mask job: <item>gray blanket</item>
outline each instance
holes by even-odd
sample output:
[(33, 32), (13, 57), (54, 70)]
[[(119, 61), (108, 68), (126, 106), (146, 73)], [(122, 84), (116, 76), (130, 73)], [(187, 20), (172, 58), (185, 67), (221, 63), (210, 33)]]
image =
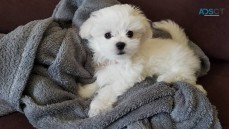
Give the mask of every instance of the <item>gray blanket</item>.
[[(95, 129), (99, 128), (120, 129), (171, 129), (175, 128), (180, 129), (220, 129), (221, 126), (217, 117), (216, 109), (211, 104), (206, 96), (195, 88), (184, 82), (177, 82), (171, 85), (164, 83), (156, 83), (155, 77), (151, 77), (136, 85), (119, 98), (112, 111), (90, 118), (87, 115), (90, 100), (83, 100), (76, 94), (78, 89), (79, 83), (90, 83), (94, 81), (93, 76), (93, 69), (91, 66), (91, 61), (92, 54), (87, 47), (87, 42), (79, 38), (78, 31), (79, 27), (88, 17), (91, 12), (98, 9), (120, 3), (115, 0), (62, 0), (57, 6), (51, 18), (31, 22), (23, 26), (19, 27), (10, 33), (5, 35), (0, 35), (0, 117), (12, 112), (17, 111), (25, 114), (29, 121), (35, 128), (44, 129)], [(190, 46), (200, 58), (202, 65), (202, 69), (197, 72), (197, 76), (201, 76), (207, 73), (210, 65), (208, 59), (199, 47), (190, 42)], [(155, 37), (169, 38), (169, 34), (160, 30), (156, 30), (154, 34)]]

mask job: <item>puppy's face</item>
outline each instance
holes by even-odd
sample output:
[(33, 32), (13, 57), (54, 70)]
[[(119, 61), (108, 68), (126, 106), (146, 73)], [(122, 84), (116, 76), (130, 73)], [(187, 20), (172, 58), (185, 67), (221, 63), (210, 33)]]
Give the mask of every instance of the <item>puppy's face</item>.
[(89, 40), (89, 46), (95, 54), (100, 57), (97, 58), (102, 58), (108, 60), (118, 60), (122, 59), (131, 58), (135, 53), (138, 49), (139, 45), (147, 39), (152, 37), (152, 31), (148, 19), (143, 15), (141, 11), (134, 7), (126, 4), (124, 5), (117, 5), (105, 8), (95, 12), (91, 14), (90, 18), (84, 22), (80, 29), (80, 36), (84, 39)]

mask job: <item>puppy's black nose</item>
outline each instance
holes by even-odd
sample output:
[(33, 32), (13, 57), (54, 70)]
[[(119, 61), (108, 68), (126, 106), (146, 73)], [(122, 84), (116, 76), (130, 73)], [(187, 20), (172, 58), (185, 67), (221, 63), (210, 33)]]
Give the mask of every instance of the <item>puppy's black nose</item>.
[(119, 50), (123, 50), (126, 45), (124, 42), (118, 42), (116, 45), (116, 46)]

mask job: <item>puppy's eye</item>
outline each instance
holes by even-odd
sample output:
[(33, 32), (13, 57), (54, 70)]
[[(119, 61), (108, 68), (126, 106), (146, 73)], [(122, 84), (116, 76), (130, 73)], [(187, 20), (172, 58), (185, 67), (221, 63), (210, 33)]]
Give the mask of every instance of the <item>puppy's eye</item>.
[(126, 37), (132, 38), (134, 34), (133, 31), (128, 31), (126, 35), (128, 36)]
[(110, 39), (112, 36), (110, 32), (106, 32), (108, 33), (105, 33), (104, 37), (107, 39)]

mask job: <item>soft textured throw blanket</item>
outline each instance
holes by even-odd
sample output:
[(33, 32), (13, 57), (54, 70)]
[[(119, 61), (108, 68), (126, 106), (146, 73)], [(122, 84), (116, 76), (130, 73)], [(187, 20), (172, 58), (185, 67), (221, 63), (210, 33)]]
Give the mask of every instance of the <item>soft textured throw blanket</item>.
[[(16, 111), (23, 112), (33, 126), (40, 129), (95, 129), (99, 128), (120, 129), (179, 129), (221, 129), (215, 108), (211, 104), (205, 95), (192, 86), (184, 82), (177, 82), (171, 85), (155, 82), (155, 77), (148, 78), (144, 81), (136, 85), (119, 98), (112, 111), (90, 118), (88, 118), (87, 113), (90, 100), (83, 100), (76, 94), (78, 89), (79, 83), (90, 83), (94, 81), (93, 76), (93, 69), (91, 66), (91, 53), (87, 47), (87, 42), (79, 38), (78, 31), (80, 26), (89, 16), (92, 11), (119, 3), (117, 0), (62, 0), (57, 6), (52, 17), (44, 20), (34, 21), (19, 27), (10, 33), (5, 35), (0, 35), (0, 116)], [(200, 58), (202, 65), (202, 69), (198, 71), (197, 76), (205, 75), (209, 69), (209, 63), (208, 59), (199, 47), (190, 42), (190, 46)], [(154, 37), (169, 38), (169, 34), (159, 30), (155, 30)]]

